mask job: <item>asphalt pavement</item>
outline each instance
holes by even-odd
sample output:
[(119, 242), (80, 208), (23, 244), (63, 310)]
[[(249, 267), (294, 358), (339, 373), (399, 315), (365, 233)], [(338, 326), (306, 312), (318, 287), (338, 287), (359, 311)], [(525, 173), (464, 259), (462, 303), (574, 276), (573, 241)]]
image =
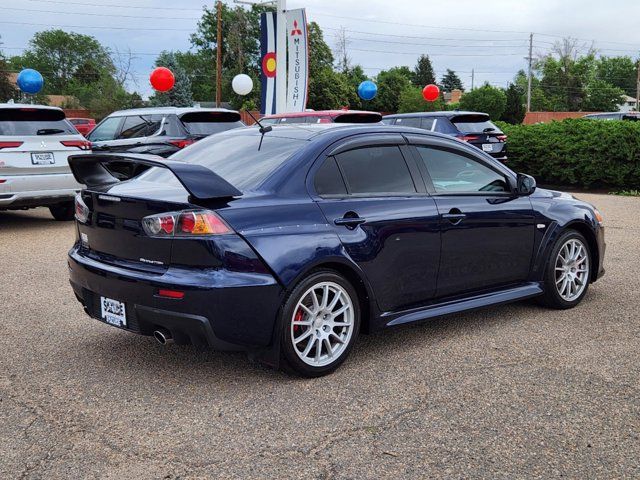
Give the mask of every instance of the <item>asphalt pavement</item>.
[(526, 302), (458, 315), (361, 337), (347, 362), (334, 375), (314, 380), (294, 378), (250, 362), (244, 354), (209, 351), (187, 346), (161, 346), (152, 339), (123, 332), (88, 318), (73, 295), (67, 279), (66, 253), (73, 241), (73, 224), (55, 222), (44, 208), (25, 212), (0, 212), (0, 478), (147, 479), (234, 478), (374, 479), (427, 478), (640, 478), (640, 198), (578, 194), (599, 207), (605, 217), (607, 236), (606, 275), (592, 286), (580, 307), (567, 311), (548, 310)]

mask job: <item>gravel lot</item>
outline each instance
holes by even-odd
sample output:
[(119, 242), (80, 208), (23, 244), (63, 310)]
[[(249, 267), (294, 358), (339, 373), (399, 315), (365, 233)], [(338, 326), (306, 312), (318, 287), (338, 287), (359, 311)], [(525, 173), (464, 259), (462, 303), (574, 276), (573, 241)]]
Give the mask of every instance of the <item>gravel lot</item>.
[(88, 318), (72, 294), (67, 278), (66, 253), (73, 240), (73, 224), (54, 222), (45, 209), (0, 215), (0, 478), (349, 478), (639, 478), (640, 470), (640, 199), (597, 195), (577, 195), (599, 206), (606, 218), (608, 249), (605, 264), (608, 273), (592, 287), (582, 305), (571, 311), (549, 311), (528, 302), (484, 310), (362, 337), (348, 362), (332, 376), (314, 380), (296, 379), (249, 362), (244, 354), (201, 351), (191, 347), (161, 347), (152, 339), (124, 333)]

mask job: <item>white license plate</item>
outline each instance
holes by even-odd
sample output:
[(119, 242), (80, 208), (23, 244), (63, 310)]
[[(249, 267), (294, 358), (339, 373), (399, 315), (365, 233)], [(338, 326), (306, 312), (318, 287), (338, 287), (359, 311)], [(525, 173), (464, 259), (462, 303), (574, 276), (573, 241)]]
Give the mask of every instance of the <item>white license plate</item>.
[(55, 164), (55, 160), (53, 152), (44, 152), (42, 153), (31, 153), (31, 158), (32, 164), (37, 165), (44, 165)]
[(100, 297), (101, 305), (101, 317), (105, 322), (118, 327), (126, 327), (126, 312), (124, 303), (116, 300), (104, 297)]
[(493, 144), (482, 144), (482, 150), (485, 152), (493, 152)]

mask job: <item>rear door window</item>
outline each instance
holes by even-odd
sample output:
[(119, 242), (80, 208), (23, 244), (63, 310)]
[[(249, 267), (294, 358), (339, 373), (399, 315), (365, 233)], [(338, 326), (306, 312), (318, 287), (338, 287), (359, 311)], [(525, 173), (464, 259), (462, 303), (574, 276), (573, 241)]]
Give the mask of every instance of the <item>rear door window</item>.
[(421, 128), (431, 131), (433, 127), (435, 118), (422, 118), (421, 127)]
[(65, 115), (61, 110), (29, 108), (2, 108), (0, 111), (0, 135), (11, 136), (61, 135), (77, 134), (75, 128), (65, 119)]
[(396, 125), (409, 127), (413, 127), (420, 128), (421, 126), (421, 118), (419, 117), (410, 117), (406, 118), (397, 118), (396, 123)]
[(117, 134), (119, 126), (122, 120), (122, 117), (108, 117), (93, 129), (87, 138), (91, 141), (106, 141), (113, 140)]
[(125, 117), (118, 139), (123, 139), (138, 138), (150, 136), (158, 132), (161, 126), (163, 115), (134, 115)]
[(407, 164), (398, 146), (377, 146), (357, 149), (338, 154), (336, 158), (341, 170), (344, 174), (348, 189), (350, 194), (386, 195), (397, 194), (412, 194), (417, 192)]

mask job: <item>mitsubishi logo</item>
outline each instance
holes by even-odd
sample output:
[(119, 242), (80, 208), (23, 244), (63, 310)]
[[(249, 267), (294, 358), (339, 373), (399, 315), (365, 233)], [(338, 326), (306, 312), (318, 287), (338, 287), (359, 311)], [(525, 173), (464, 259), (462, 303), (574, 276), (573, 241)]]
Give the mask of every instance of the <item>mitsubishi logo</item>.
[(302, 33), (301, 29), (298, 28), (298, 24), (297, 20), (294, 20), (293, 25), (294, 28), (293, 29), (291, 32), (291, 36), (300, 35), (302, 35)]
[(43, 148), (46, 148), (47, 146), (45, 142), (46, 141), (41, 141), (40, 145), (42, 149)]

